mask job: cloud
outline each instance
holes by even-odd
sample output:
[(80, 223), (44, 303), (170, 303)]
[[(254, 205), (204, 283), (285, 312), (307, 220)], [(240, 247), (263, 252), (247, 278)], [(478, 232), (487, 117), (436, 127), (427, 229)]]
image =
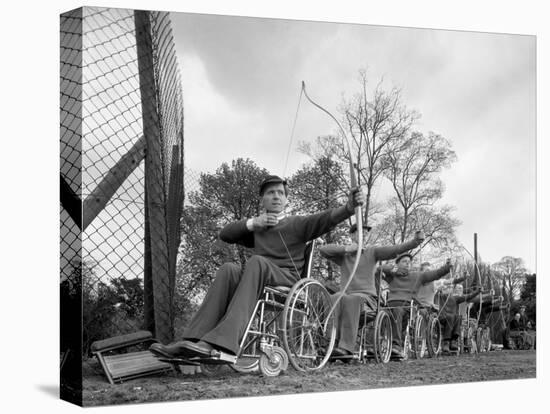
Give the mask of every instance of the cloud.
[[(505, 253), (526, 257), (528, 267), (534, 267), (535, 121), (535, 37), (484, 33), (235, 17), (198, 15), (179, 13), (172, 17), (184, 85), (186, 148), (186, 159), (195, 169), (210, 170), (239, 156), (250, 157), (262, 167), (281, 175), (285, 163), (302, 79), (312, 98), (337, 116), (342, 97), (348, 99), (358, 91), (358, 69), (367, 68), (371, 88), (383, 77), (386, 90), (394, 85), (402, 89), (403, 102), (423, 115), (415, 127), (422, 132), (434, 131), (449, 139), (458, 156), (458, 162), (442, 175), (447, 189), (442, 202), (454, 205), (463, 224), (458, 233), (464, 244), (469, 243), (473, 232), (478, 232), (491, 251), (487, 257), (497, 261)], [(334, 133), (337, 127), (329, 117), (302, 99), (285, 174), (289, 175), (308, 159), (295, 151), (296, 145), (300, 140), (313, 141), (317, 136)]]

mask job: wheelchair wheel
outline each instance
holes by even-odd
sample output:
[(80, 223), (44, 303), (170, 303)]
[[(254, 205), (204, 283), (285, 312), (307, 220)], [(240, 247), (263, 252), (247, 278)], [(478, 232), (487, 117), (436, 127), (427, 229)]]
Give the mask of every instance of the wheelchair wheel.
[(404, 333), (403, 346), (403, 360), (407, 360), (411, 357), (412, 351), (411, 337), (408, 331)]
[(274, 346), (271, 351), (271, 355), (265, 354), (267, 353), (262, 353), (258, 362), (260, 371), (262, 375), (271, 377), (278, 376), (281, 371), (285, 371), (288, 367), (288, 360), (287, 353), (281, 348), (277, 346)]
[(477, 350), (479, 353), (484, 352), (483, 345), (482, 334), (483, 336), (483, 329), (480, 327), (478, 327), (475, 333), (475, 339), (477, 346)]
[(217, 376), (221, 371), (223, 367), (226, 364), (206, 364), (202, 363), (201, 365), (200, 363), (200, 369), (202, 373), (206, 376), (211, 377)]
[(492, 344), (490, 327), (488, 326), (483, 329), (482, 337), (482, 341), (484, 352), (488, 352), (491, 351)]
[(415, 319), (414, 334), (412, 340), (412, 346), (413, 354), (416, 359), (420, 359), (424, 357), (426, 352), (426, 325), (425, 320), (423, 316), (418, 313)]
[(457, 353), (458, 355), (462, 354), (466, 351), (467, 347), (466, 343), (467, 339), (466, 338), (467, 334), (467, 330), (465, 326), (460, 327), (460, 332), (458, 340), (458, 348)]
[(477, 354), (478, 352), (478, 343), (476, 338), (477, 334), (477, 328), (474, 326), (470, 326), (468, 329), (468, 340), (469, 350), (470, 354)]
[(376, 316), (374, 323), (373, 336), (373, 346), (374, 356), (377, 363), (386, 363), (391, 359), (392, 341), (393, 339), (391, 318), (386, 310), (380, 310)]
[(520, 334), (519, 334), (516, 339), (516, 349), (519, 350), (524, 350), (525, 348), (525, 344), (524, 337)]
[(477, 332), (476, 338), (478, 347), (478, 352), (487, 352), (489, 351), (491, 347), (491, 343), (489, 335), (490, 331), (490, 327), (481, 328), (483, 327), (478, 327)]
[(329, 359), (335, 343), (336, 331), (334, 312), (329, 315), (332, 302), (328, 292), (321, 283), (313, 279), (305, 278), (297, 282), (290, 291), (285, 302), (283, 313), (283, 324), (282, 331), (284, 348), (287, 352), (289, 361), (296, 370), (304, 372), (321, 369)]
[(434, 358), (440, 355), (442, 350), (442, 333), (440, 321), (438, 320), (437, 316), (433, 314), (429, 316), (427, 330), (427, 350), (430, 357)]

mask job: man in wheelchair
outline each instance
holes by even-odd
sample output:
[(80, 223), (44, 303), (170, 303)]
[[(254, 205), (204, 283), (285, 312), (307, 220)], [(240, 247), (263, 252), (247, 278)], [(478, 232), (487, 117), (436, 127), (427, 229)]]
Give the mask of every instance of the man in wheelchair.
[[(332, 355), (337, 358), (343, 358), (351, 356), (356, 350), (361, 311), (364, 306), (372, 311), (376, 311), (377, 303), (377, 291), (375, 283), (375, 269), (378, 261), (392, 259), (402, 253), (420, 245), (424, 239), (423, 233), (419, 231), (412, 240), (398, 245), (388, 246), (373, 246), (369, 244), (369, 238), (364, 236), (361, 257), (354, 279), (350, 283), (348, 289), (342, 297), (335, 310), (336, 325), (337, 327), (336, 346), (333, 351)], [(353, 243), (346, 245), (330, 244), (320, 247), (320, 254), (340, 266), (341, 270), (340, 286), (345, 286), (348, 282), (353, 265), (357, 248), (357, 227), (354, 223), (349, 229)], [(364, 225), (365, 235), (370, 231), (371, 227)], [(332, 296), (333, 300), (341, 293), (337, 293)]]
[(451, 260), (447, 259), (446, 264), (438, 269), (430, 271), (411, 271), (412, 254), (404, 253), (397, 257), (395, 263), (398, 269), (394, 271), (385, 271), (385, 278), (389, 286), (389, 292), (387, 305), (391, 309), (394, 319), (394, 335), (392, 349), (392, 355), (394, 358), (401, 359), (405, 357), (403, 346), (403, 326), (406, 326), (409, 316), (411, 302), (417, 293), (420, 287), (441, 278), (450, 272), (451, 266)]
[(462, 295), (463, 287), (457, 281), (453, 281), (453, 283), (445, 286), (440, 297), (440, 309), (439, 318), (443, 331), (443, 341), (442, 352), (447, 353), (459, 350), (457, 341), (459, 337), (462, 320), (458, 312), (460, 304), (471, 300), (481, 293), (479, 288), (467, 295)]
[[(451, 281), (445, 279), (439, 281), (444, 283), (438, 288), (436, 288), (436, 282), (431, 282), (420, 286), (420, 287), (415, 296), (415, 298), (418, 302), (421, 308), (422, 315), (426, 317), (431, 312), (438, 312), (440, 308), (439, 305), (439, 298), (445, 286), (451, 285), (454, 286), (467, 280), (468, 275), (464, 273), (464, 276), (459, 278), (455, 278)], [(430, 263), (428, 262), (421, 263), (420, 272), (428, 271), (430, 267)]]
[(304, 253), (307, 242), (316, 238), (327, 232), (354, 214), (354, 208), (364, 203), (364, 196), (360, 188), (352, 189), (345, 205), (308, 216), (291, 216), (283, 213), (287, 203), (288, 189), (286, 181), (274, 175), (265, 178), (260, 185), (259, 192), (264, 212), (257, 217), (247, 218), (228, 224), (219, 232), (220, 239), (226, 242), (239, 244), (252, 249), (254, 253), (246, 263), (243, 269), (232, 263), (223, 264), (218, 270), (214, 280), (201, 305), (184, 332), (182, 340), (168, 345), (154, 344), (149, 348), (155, 355), (166, 358), (187, 358), (200, 357), (207, 358), (215, 353), (225, 353), (236, 357), (240, 347), (239, 341), (243, 336), (258, 299), (267, 285), (290, 287), (299, 280), (304, 263)]

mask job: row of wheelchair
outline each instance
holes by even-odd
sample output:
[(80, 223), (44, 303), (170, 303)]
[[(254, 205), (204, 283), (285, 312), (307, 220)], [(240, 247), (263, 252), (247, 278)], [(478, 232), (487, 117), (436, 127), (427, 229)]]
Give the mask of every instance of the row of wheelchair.
[[(322, 283), (309, 277), (311, 272), (311, 252), (314, 244), (310, 244), (306, 251), (306, 264), (300, 280), (292, 287), (270, 286), (265, 287), (257, 303), (240, 342), (240, 349), (236, 356), (217, 351), (207, 358), (198, 357), (179, 362), (183, 364), (199, 364), (202, 372), (208, 375), (216, 374), (222, 365), (228, 365), (237, 372), (246, 373), (258, 371), (265, 376), (276, 376), (291, 366), (298, 371), (311, 372), (322, 369), (333, 358), (331, 355), (335, 345), (337, 331), (331, 296)], [(378, 304), (374, 310), (365, 306), (360, 317), (356, 351), (346, 359), (362, 362), (373, 361), (379, 363), (388, 363), (392, 356), (392, 346), (396, 326), (393, 308), (387, 306), (379, 294)], [(442, 330), (437, 311), (433, 309), (422, 309), (414, 300), (407, 307), (408, 320), (403, 333), (403, 348), (402, 359), (430, 357), (438, 357), (442, 351)], [(464, 351), (472, 343), (467, 332)], [(174, 359), (165, 362), (178, 363)]]

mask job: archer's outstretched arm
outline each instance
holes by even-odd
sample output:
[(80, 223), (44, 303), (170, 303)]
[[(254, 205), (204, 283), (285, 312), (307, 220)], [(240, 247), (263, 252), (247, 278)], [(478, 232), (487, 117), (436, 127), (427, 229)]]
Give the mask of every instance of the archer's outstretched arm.
[(346, 246), (342, 245), (334, 244), (328, 244), (320, 247), (319, 250), (320, 254), (327, 259), (330, 260), (339, 265), (341, 264), (344, 257), (347, 252)]
[(388, 260), (394, 258), (400, 254), (412, 249), (420, 245), (424, 239), (424, 235), (421, 231), (417, 231), (414, 238), (407, 242), (391, 246), (387, 246), (377, 247), (374, 249), (374, 253), (376, 260)]
[(448, 259), (445, 265), (438, 269), (431, 271), (422, 272), (420, 275), (422, 285), (436, 280), (439, 279), (449, 273), (452, 267), (451, 264), (450, 259)]

